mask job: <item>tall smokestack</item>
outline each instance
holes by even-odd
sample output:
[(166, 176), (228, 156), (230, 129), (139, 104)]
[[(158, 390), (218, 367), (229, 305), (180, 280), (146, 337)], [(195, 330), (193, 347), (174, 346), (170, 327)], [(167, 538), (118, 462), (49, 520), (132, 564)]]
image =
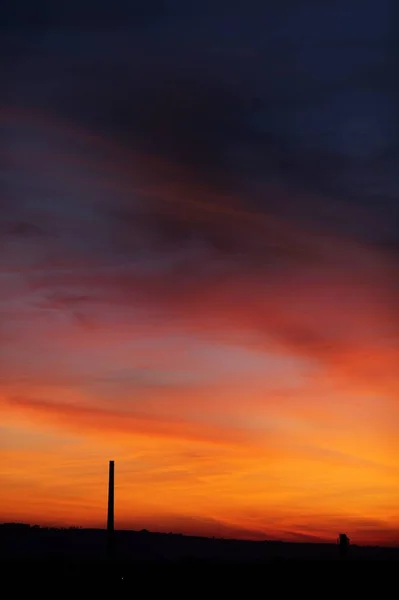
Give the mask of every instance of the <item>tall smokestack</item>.
[(114, 461), (109, 461), (109, 472), (108, 495), (108, 502), (107, 525), (107, 556), (112, 558), (114, 547)]

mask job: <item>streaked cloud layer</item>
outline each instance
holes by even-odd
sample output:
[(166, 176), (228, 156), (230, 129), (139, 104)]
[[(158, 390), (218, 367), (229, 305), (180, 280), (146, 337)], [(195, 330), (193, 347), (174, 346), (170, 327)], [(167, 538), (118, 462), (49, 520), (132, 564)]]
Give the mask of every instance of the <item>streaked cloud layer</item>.
[(117, 460), (117, 516), (119, 526), (259, 538), (332, 539), (343, 529), (357, 542), (399, 543), (398, 376), (399, 355), (398, 168), (396, 117), (398, 89), (392, 74), (396, 58), (384, 2), (345, 2), (270, 2), (267, 9), (227, 10), (189, 14), (176, 2), (171, 15), (144, 12), (107, 23), (100, 9), (90, 30), (71, 18), (67, 27), (41, 13), (26, 29), (11, 15), (1, 43), (3, 88), (0, 94), (0, 393), (1, 519), (103, 526), (107, 459)]

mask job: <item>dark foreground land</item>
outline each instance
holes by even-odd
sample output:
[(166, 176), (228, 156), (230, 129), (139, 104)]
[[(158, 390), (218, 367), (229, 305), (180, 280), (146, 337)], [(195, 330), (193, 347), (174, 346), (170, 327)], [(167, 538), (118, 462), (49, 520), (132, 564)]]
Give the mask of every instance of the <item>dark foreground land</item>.
[(351, 546), (347, 557), (342, 557), (336, 544), (262, 542), (216, 539), (170, 534), (151, 533), (146, 531), (116, 531), (114, 537), (114, 553), (111, 559), (106, 557), (106, 531), (93, 529), (53, 529), (15, 525), (0, 525), (0, 576), (2, 580), (8, 579), (32, 584), (52, 581), (76, 581), (88, 583), (115, 582), (125, 585), (132, 584), (151, 568), (150, 584), (156, 584), (157, 572), (161, 578), (174, 572), (196, 573), (196, 577), (217, 567), (218, 573), (231, 573), (241, 566), (250, 566), (261, 573), (266, 568), (281, 565), (288, 566), (297, 562), (324, 563), (336, 563), (338, 568), (345, 567), (342, 563), (368, 563), (376, 561), (393, 563), (399, 561), (399, 548), (387, 548)]

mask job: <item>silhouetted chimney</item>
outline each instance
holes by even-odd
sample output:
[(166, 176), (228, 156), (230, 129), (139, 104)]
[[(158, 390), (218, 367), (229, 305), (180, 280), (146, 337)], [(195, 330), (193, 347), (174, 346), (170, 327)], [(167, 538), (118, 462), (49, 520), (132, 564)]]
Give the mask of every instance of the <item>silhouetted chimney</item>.
[(107, 526), (107, 556), (112, 558), (114, 547), (114, 461), (109, 461), (109, 472), (108, 495), (108, 503)]

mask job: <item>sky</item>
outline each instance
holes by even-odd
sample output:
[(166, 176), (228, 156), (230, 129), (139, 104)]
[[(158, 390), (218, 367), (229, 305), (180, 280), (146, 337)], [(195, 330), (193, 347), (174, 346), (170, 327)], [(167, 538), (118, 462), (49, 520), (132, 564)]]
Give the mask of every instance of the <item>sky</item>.
[(283, 0), (198, 3), (172, 2), (69, 2), (67, 8), (22, 0), (7, 9), (0, 27), (0, 520), (52, 525), (105, 526), (108, 460), (116, 460), (116, 527), (228, 537), (301, 541), (333, 541), (343, 531), (356, 543), (399, 544), (399, 214), (398, 49), (388, 0)]

